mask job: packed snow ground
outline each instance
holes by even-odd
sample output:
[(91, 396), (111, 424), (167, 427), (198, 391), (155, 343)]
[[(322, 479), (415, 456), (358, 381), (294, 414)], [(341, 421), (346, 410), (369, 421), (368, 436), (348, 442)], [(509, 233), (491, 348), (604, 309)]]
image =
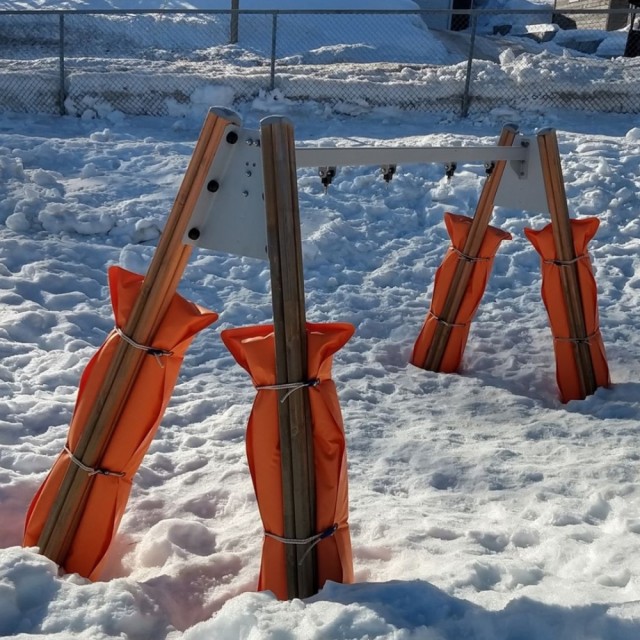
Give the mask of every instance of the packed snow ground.
[[(372, 167), (342, 169), (326, 196), (314, 170), (300, 170), (308, 318), (313, 321), (350, 321), (357, 334), (336, 356), (334, 370), (348, 439), (351, 521), (358, 586), (329, 585), (311, 601), (279, 603), (269, 593), (254, 594), (262, 533), (244, 454), (243, 434), (255, 390), (218, 339), (221, 328), (271, 321), (267, 263), (201, 250), (192, 261), (180, 290), (185, 296), (221, 313), (219, 322), (196, 339), (187, 356), (170, 408), (140, 472), (103, 581), (91, 584), (76, 576), (58, 576), (55, 565), (32, 550), (19, 548), (26, 505), (64, 443), (81, 370), (113, 325), (105, 283), (109, 263), (144, 272), (188, 161), (200, 124), (198, 119), (122, 119), (105, 127), (105, 122), (13, 116), (0, 119), (0, 353), (0, 634), (13, 636), (168, 638), (360, 638), (429, 639), (485, 638), (636, 639), (640, 630), (639, 358), (639, 263), (640, 117), (582, 117), (567, 113), (521, 115), (521, 130), (557, 126), (572, 214), (599, 216), (602, 225), (590, 248), (600, 295), (601, 323), (614, 385), (583, 401), (562, 405), (557, 397), (551, 339), (540, 297), (539, 259), (521, 231), (547, 223), (545, 215), (498, 208), (493, 222), (515, 236), (502, 248), (468, 345), (462, 375), (433, 374), (406, 364), (427, 308), (434, 274), (447, 245), (443, 211), (472, 213), (482, 181), (482, 166), (462, 166), (449, 183), (437, 165), (404, 166), (387, 186)], [(277, 105), (294, 120), (300, 144), (468, 145), (494, 142), (503, 121), (499, 114), (462, 122), (421, 114), (375, 112), (355, 118), (334, 115), (318, 105)], [(255, 127), (268, 103), (242, 106), (246, 124)]]

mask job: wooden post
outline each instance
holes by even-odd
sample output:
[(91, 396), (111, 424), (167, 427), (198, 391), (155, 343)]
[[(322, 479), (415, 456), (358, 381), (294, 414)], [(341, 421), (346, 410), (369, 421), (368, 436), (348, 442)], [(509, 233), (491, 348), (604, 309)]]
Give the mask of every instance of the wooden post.
[(597, 387), (594, 368), (587, 336), (585, 319), (572, 233), (556, 133), (554, 129), (547, 129), (539, 132), (537, 136), (546, 195), (551, 218), (554, 242), (569, 325), (570, 334), (569, 338), (573, 340), (577, 368), (582, 397), (593, 394)]
[[(470, 260), (459, 260), (450, 287), (448, 291), (440, 318), (443, 322), (438, 323), (435, 329), (432, 342), (422, 368), (433, 371), (439, 371), (449, 338), (451, 330), (450, 324), (454, 324), (473, 271), (474, 263)], [(465, 243), (462, 253), (470, 258), (477, 258), (493, 212), (495, 198), (507, 163), (506, 161), (497, 161), (491, 173), (485, 181)], [(498, 146), (512, 146), (518, 129), (513, 125), (504, 125), (498, 142)]]
[[(121, 328), (126, 335), (139, 344), (150, 345), (175, 292), (191, 252), (191, 246), (183, 244), (182, 240), (198, 197), (214, 157), (223, 140), (227, 124), (240, 124), (232, 112), (211, 110), (206, 119), (192, 157), (139, 294), (126, 326)], [(143, 351), (122, 340), (118, 345), (73, 456), (90, 468), (98, 468), (115, 426), (128, 398), (145, 355)], [(38, 545), (42, 553), (57, 563), (63, 565), (81, 516), (93, 480), (92, 476), (75, 464), (70, 464), (39, 538)]]
[[(274, 116), (261, 120), (261, 141), (267, 226), (267, 237), (271, 276), (276, 356), (276, 384), (307, 382), (307, 346), (303, 270), (293, 126), (286, 118)], [(285, 390), (280, 390), (279, 417), (284, 523), (284, 537), (293, 540), (303, 540), (315, 534), (315, 473), (313, 459), (313, 440), (308, 388), (303, 388), (290, 393)], [(306, 545), (286, 544), (286, 563), (289, 598), (305, 598), (317, 593), (317, 553)]]

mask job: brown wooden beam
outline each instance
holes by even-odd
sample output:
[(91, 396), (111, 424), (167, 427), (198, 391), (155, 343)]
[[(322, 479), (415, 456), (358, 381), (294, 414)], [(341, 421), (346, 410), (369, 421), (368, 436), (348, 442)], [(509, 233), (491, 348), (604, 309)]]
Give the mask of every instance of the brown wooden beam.
[[(225, 110), (211, 110), (206, 118), (187, 170), (146, 275), (140, 292), (126, 325), (121, 328), (126, 335), (139, 344), (150, 345), (174, 294), (191, 252), (191, 247), (181, 242), (192, 212), (214, 157), (223, 143), (227, 125), (240, 123), (235, 115)], [(122, 340), (118, 345), (73, 455), (88, 467), (98, 468), (114, 429), (130, 394), (146, 353)], [(74, 464), (70, 464), (38, 540), (39, 551), (59, 564), (63, 565), (84, 508), (85, 502), (94, 478)]]
[(567, 312), (570, 334), (569, 338), (573, 340), (577, 368), (582, 395), (585, 397), (595, 392), (597, 385), (590, 349), (587, 339), (585, 316), (578, 275), (578, 271), (563, 176), (556, 133), (554, 129), (546, 129), (537, 134), (543, 178), (548, 205), (551, 216), (553, 236), (559, 268), (564, 300)]
[[(268, 248), (271, 276), (276, 356), (276, 384), (307, 382), (307, 346), (303, 270), (293, 124), (285, 118), (273, 116), (260, 121)], [(301, 541), (315, 534), (315, 475), (313, 457), (313, 438), (308, 389), (304, 388), (291, 393), (281, 389), (279, 396), (279, 420), (284, 520), (284, 538)], [(286, 564), (289, 598), (304, 598), (317, 593), (317, 556), (314, 548), (309, 553), (306, 545), (286, 544)]]
[[(439, 371), (448, 342), (451, 331), (451, 324), (454, 324), (472, 274), (474, 266), (474, 261), (461, 259), (458, 263), (439, 318), (444, 322), (437, 323), (431, 343), (422, 368), (433, 371)], [(470, 258), (477, 258), (492, 215), (496, 195), (507, 164), (507, 161), (496, 161), (492, 171), (485, 181), (465, 243), (463, 250), (464, 255)], [(513, 125), (504, 125), (498, 141), (499, 146), (512, 146), (518, 129)]]

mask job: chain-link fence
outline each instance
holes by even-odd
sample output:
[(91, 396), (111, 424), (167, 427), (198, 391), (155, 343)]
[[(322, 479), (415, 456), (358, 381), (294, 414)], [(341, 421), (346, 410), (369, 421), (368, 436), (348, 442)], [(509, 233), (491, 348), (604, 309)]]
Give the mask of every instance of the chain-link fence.
[[(345, 111), (382, 106), (466, 113), (498, 107), (525, 108), (570, 108), (601, 111), (640, 113), (640, 41), (635, 9), (584, 12), (551, 8), (533, 11), (215, 11), (0, 11), (0, 109), (4, 111), (62, 113), (91, 117), (117, 111), (129, 114), (182, 115), (203, 106), (253, 99), (259, 97), (327, 102)], [(614, 19), (623, 26), (612, 32), (601, 26)], [(445, 23), (459, 30), (436, 30), (427, 26)], [(602, 28), (580, 26), (587, 17)]]

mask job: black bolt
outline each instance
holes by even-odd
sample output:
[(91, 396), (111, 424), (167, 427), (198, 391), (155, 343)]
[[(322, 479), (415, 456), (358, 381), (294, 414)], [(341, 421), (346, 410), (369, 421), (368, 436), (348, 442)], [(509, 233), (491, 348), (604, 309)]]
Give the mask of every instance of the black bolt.
[(207, 190), (210, 192), (214, 193), (218, 191), (220, 185), (219, 184), (216, 180), (212, 180), (208, 182), (207, 186)]
[(228, 133), (226, 137), (226, 141), (230, 144), (235, 144), (238, 140), (238, 134), (234, 131), (232, 131)]
[(200, 236), (200, 231), (198, 228), (194, 227), (188, 231), (188, 235), (189, 239), (193, 240), (197, 240)]

